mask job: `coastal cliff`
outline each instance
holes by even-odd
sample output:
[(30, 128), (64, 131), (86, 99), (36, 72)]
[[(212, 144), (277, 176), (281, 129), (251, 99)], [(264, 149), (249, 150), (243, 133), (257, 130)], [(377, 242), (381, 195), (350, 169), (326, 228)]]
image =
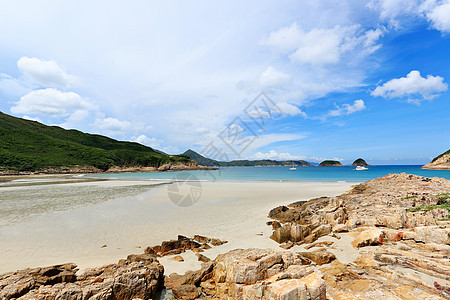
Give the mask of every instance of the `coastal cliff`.
[(448, 151), (440, 155), (432, 160), (433, 161), (427, 164), (422, 167), (424, 169), (433, 169), (446, 170), (450, 170), (450, 150), (448, 150)]

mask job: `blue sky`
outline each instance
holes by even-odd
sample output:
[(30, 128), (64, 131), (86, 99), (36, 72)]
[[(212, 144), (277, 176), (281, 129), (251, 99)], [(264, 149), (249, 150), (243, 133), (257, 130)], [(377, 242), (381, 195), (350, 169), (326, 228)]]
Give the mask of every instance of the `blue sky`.
[[(128, 1), (66, 1), (0, 1), (0, 110), (15, 116), (29, 118), (47, 124), (107, 135), (117, 139), (136, 141), (170, 153), (180, 153), (190, 148), (206, 154), (211, 145), (231, 158), (305, 159), (314, 162), (326, 159), (338, 159), (348, 164), (360, 156), (374, 164), (423, 164), (450, 147), (450, 95), (448, 89), (450, 74), (450, 0), (286, 1)], [(277, 116), (262, 110), (249, 111), (244, 109), (262, 92), (269, 97)], [(222, 134), (233, 129), (248, 138), (238, 151)], [(265, 117), (263, 127), (253, 123), (254, 114)], [(233, 122), (237, 118), (247, 126)]]

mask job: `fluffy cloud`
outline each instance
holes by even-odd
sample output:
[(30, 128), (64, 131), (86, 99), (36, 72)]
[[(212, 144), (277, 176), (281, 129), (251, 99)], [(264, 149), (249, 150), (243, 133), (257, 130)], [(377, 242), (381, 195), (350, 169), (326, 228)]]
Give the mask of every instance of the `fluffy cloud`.
[(448, 87), (446, 83), (443, 82), (444, 78), (437, 76), (427, 75), (427, 78), (422, 77), (419, 71), (413, 70), (407, 76), (391, 80), (376, 88), (370, 95), (388, 98), (400, 98), (409, 97), (408, 102), (419, 104), (421, 100), (431, 100), (439, 95), (438, 93), (446, 91)]
[(407, 17), (412, 16), (423, 18), (429, 22), (432, 28), (446, 33), (450, 32), (450, 0), (405, 0), (401, 1), (393, 0), (373, 0), (369, 2), (368, 7), (379, 12), (381, 19), (389, 22), (392, 27), (397, 28), (401, 27), (402, 22), (407, 22)]
[(365, 104), (363, 100), (355, 100), (353, 104), (344, 104), (340, 107), (336, 105), (336, 109), (328, 112), (327, 117), (332, 117), (344, 115), (348, 115), (356, 112), (364, 110), (366, 108)]
[(450, 0), (438, 2), (439, 1), (426, 1), (422, 6), (425, 15), (428, 20), (433, 28), (442, 32), (450, 33)]
[(42, 87), (55, 87), (64, 88), (72, 86), (77, 80), (77, 78), (73, 76), (66, 73), (55, 61), (49, 60), (43, 60), (36, 58), (32, 58), (24, 56), (17, 61), (17, 65), (18, 69), (23, 73), (24, 79), (28, 81), (33, 84), (36, 84)]
[(105, 117), (101, 118), (96, 118), (96, 119), (93, 124), (94, 127), (99, 129), (102, 131), (111, 133), (124, 133), (132, 129), (133, 128), (133, 124), (131, 122), (118, 120), (118, 119), (110, 117)]
[(76, 113), (79, 116), (83, 115), (87, 111), (97, 108), (94, 104), (85, 100), (79, 95), (73, 92), (65, 92), (52, 88), (48, 88), (46, 89), (34, 90), (24, 96), (11, 108), (11, 112), (15, 114), (26, 114), (34, 116), (39, 115), (55, 118), (64, 118), (69, 117)]
[(180, 153), (180, 152), (179, 148), (172, 146), (168, 145), (164, 145), (165, 143), (164, 141), (153, 137), (148, 137), (145, 135), (139, 135), (141, 136), (131, 138), (133, 142), (134, 141), (143, 145), (145, 145), (157, 150), (159, 150), (169, 154), (176, 154)]
[(371, 54), (381, 46), (375, 44), (382, 35), (381, 29), (371, 29), (365, 32), (360, 30), (358, 25), (348, 26), (335, 26), (332, 28), (315, 28), (305, 33), (295, 22), (291, 26), (281, 28), (271, 33), (263, 43), (276, 49), (282, 53), (288, 54), (291, 61), (299, 63), (304, 63), (314, 65), (320, 65), (335, 64), (340, 62), (342, 55), (359, 48)]

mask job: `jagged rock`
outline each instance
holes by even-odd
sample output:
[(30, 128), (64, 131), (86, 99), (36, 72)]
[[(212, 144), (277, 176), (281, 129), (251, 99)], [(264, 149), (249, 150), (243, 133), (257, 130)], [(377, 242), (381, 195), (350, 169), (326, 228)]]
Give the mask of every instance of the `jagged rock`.
[(209, 262), (210, 260), (209, 258), (201, 254), (198, 254), (197, 252), (196, 256), (198, 257), (198, 261), (205, 262)]
[(385, 235), (383, 231), (378, 229), (367, 229), (359, 234), (354, 240), (351, 244), (356, 248), (372, 245), (376, 245), (383, 244), (383, 240)]
[(201, 282), (209, 279), (212, 277), (212, 273), (214, 266), (214, 262), (207, 262), (202, 264), (201, 269), (196, 271), (188, 271), (183, 275), (174, 274), (170, 274), (170, 276), (165, 278), (164, 284), (166, 288), (171, 289), (184, 285), (192, 285), (199, 286)]
[(229, 241), (223, 241), (219, 239), (215, 238), (212, 238), (211, 240), (211, 244), (214, 246), (219, 246), (228, 242)]
[(201, 289), (197, 287), (194, 285), (182, 285), (172, 289), (172, 291), (173, 295), (179, 299), (185, 299), (187, 300), (196, 299), (199, 297)]
[(179, 262), (184, 262), (184, 260), (182, 256), (178, 255), (176, 256), (175, 256), (169, 259), (172, 260)]
[(0, 276), (0, 299), (59, 299), (76, 300), (88, 298), (97, 299), (130, 299), (134, 298), (149, 299), (154, 298), (157, 292), (162, 289), (164, 268), (153, 256), (145, 255), (131, 255), (125, 260), (121, 260), (119, 263), (88, 270), (79, 276), (75, 277), (75, 265), (71, 264), (42, 268), (28, 269), (6, 274)]
[(320, 265), (327, 264), (336, 259), (335, 255), (325, 250), (315, 250), (317, 251), (305, 252), (300, 252), (299, 254), (309, 259), (318, 265)]
[(204, 236), (198, 235), (194, 235), (193, 239), (197, 242), (202, 244), (206, 244), (211, 242), (211, 238), (206, 237)]
[(346, 225), (344, 224), (338, 224), (334, 226), (332, 230), (335, 234), (336, 233), (348, 232), (348, 229)]

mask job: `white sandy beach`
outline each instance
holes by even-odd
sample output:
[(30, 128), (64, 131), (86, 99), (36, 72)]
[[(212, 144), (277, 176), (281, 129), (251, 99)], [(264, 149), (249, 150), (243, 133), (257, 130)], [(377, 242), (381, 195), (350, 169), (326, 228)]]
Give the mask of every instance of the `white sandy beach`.
[[(29, 186), (0, 187), (1, 208), (12, 212), (0, 214), (0, 273), (31, 267), (73, 262), (81, 269), (114, 263), (132, 253), (142, 253), (146, 247), (160, 244), (163, 240), (176, 239), (178, 234), (189, 236), (198, 234), (229, 241), (227, 244), (207, 250), (203, 254), (212, 259), (218, 254), (237, 248), (279, 248), (277, 243), (269, 239), (272, 228), (266, 225), (268, 211), (276, 206), (316, 197), (337, 195), (349, 190), (354, 183), (338, 182), (307, 183), (303, 182), (201, 182), (201, 199), (192, 206), (180, 207), (172, 203), (168, 195), (168, 185), (151, 186), (165, 181), (140, 181), (110, 180), (106, 181)], [(169, 275), (173, 272), (182, 273), (190, 269), (196, 269), (200, 264), (192, 252), (182, 254), (186, 261), (181, 263), (170, 260), (166, 257), (160, 259)], [(185, 184), (180, 193), (186, 192), (191, 186)], [(17, 212), (23, 210), (26, 217), (21, 219)]]

